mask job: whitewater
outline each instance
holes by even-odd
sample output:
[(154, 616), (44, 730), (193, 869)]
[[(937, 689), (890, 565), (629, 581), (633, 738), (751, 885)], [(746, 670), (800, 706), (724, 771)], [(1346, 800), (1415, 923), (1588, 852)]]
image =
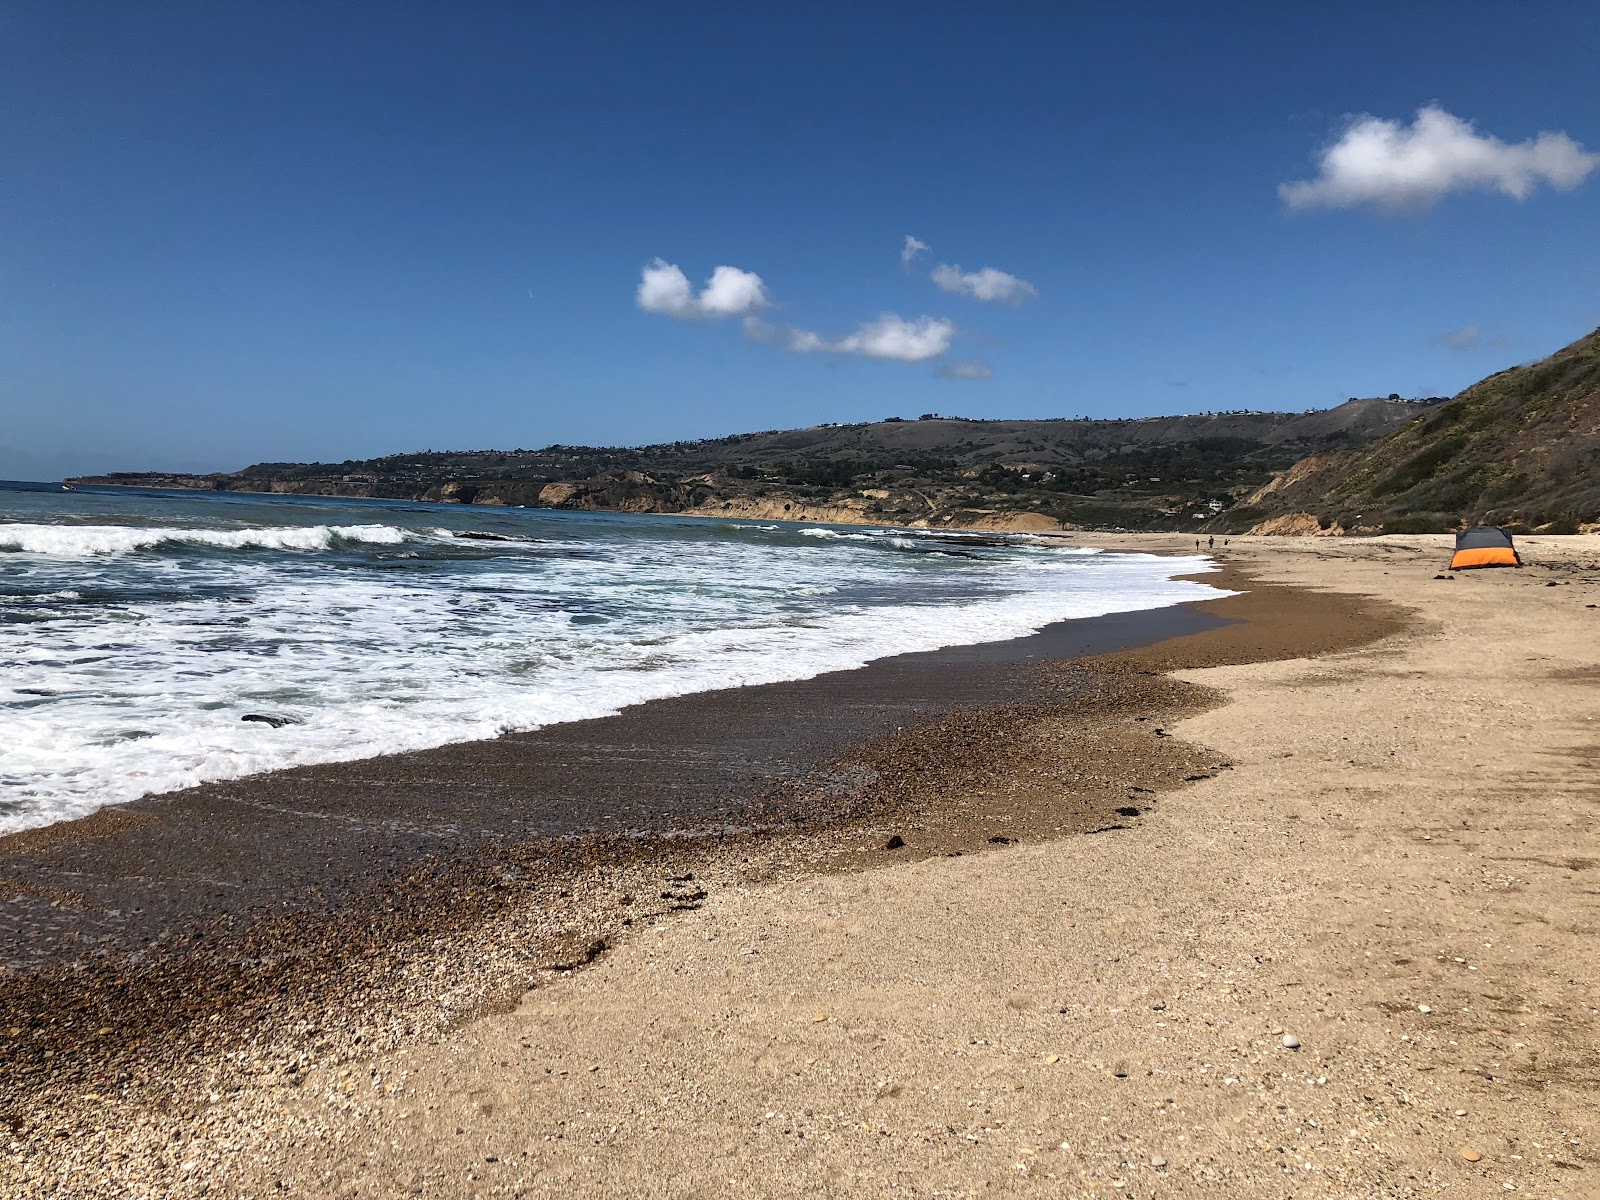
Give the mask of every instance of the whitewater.
[(356, 501), (99, 490), (68, 493), (0, 488), (0, 833), (47, 824), (142, 796), (276, 769), (433, 747), (600, 716), (659, 697), (817, 676), (896, 654), (1014, 638), (1062, 620), (1157, 608), (1227, 594), (1181, 576), (1213, 569), (1206, 559), (1100, 552), (1040, 538)]

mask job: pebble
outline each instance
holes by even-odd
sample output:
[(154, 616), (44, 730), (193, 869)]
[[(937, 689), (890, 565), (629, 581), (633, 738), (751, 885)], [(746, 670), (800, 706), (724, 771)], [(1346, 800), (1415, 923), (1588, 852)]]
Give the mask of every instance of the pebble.
[(1167, 1159), (1163, 1156), (1159, 1154), (1152, 1154), (1150, 1157), (1150, 1165), (1156, 1169), (1164, 1169), (1167, 1165)]
[(1430, 1006), (1425, 1004), (1420, 1004), (1417, 1006), (1419, 1012), (1425, 1014), (1433, 1012)]
[(1481, 1152), (1473, 1148), (1465, 1148), (1461, 1150), (1461, 1157), (1467, 1161), (1472, 1162), (1476, 1162), (1481, 1160), (1482, 1156)]
[(1301, 1041), (1297, 1036), (1291, 1033), (1283, 1034), (1282, 1043), (1286, 1048), (1293, 1050), (1298, 1050), (1301, 1046)]

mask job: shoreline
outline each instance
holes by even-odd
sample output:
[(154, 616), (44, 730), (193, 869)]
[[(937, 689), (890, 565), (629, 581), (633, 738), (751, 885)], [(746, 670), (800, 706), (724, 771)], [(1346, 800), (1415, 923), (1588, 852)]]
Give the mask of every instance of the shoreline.
[[(293, 904), (301, 892), (315, 888), (325, 903), (380, 885), (389, 868), (368, 852), (381, 841), (384, 857), (404, 864), (493, 842), (719, 834), (729, 829), (806, 827), (836, 822), (859, 798), (860, 785), (841, 777), (836, 760), (892, 730), (969, 709), (1047, 700), (1064, 689), (1035, 670), (1043, 662), (1104, 654), (1203, 630), (1225, 623), (1189, 603), (1057, 622), (1024, 637), (894, 655), (801, 679), (688, 693), (629, 705), (609, 716), (554, 723), (536, 730), (342, 761), (283, 768), (139, 797), (79, 817), (0, 835), (0, 883), (11, 889), (80, 896), (85, 910), (120, 914), (78, 936), (125, 953), (193, 920)], [(0, 965), (20, 966), (15, 921), (0, 946)], [(168, 887), (160, 896), (138, 894), (152, 875)], [(205, 881), (189, 894), (180, 894), (189, 875)]]
[[(1, 1026), (26, 1032), (0, 1044), (12, 1090), (56, 1120), (106, 1125), (111, 1098), (129, 1114), (153, 1101), (140, 1076), (205, 1078), (207, 1091), (281, 1078), (288, 1064), (321, 1062), (315, 1046), (338, 1043), (344, 1055), (374, 1044), (400, 1047), (438, 1034), (471, 1013), (508, 1004), (545, 969), (587, 962), (635, 924), (699, 907), (709, 887), (749, 887), (767, 881), (996, 848), (1008, 843), (1125, 827), (1129, 796), (1146, 796), (1219, 766), (1214, 758), (1153, 734), (1154, 725), (1127, 718), (1190, 710), (1206, 699), (1155, 674), (1173, 664), (1296, 652), (1331, 629), (1307, 630), (1280, 594), (1277, 624), (1263, 616), (1201, 631), (1186, 606), (1072, 623), (1017, 643), (1054, 644), (1045, 670), (1031, 668), (1019, 644), (995, 643), (910, 658), (975, 658), (960, 666), (966, 683), (988, 674), (988, 705), (923, 706), (918, 723), (861, 742), (860, 711), (844, 723), (851, 769), (869, 773), (871, 795), (848, 788), (819, 819), (735, 835), (476, 840), (459, 853), (409, 860), (380, 887), (325, 896), (311, 883), (302, 909), (289, 916), (260, 911), (242, 933), (224, 921), (193, 922), (177, 943), (140, 950), (147, 965), (131, 972), (114, 958), (87, 961), (68, 974), (12, 973)], [(1067, 770), (1056, 780), (1078, 799), (1063, 813), (1056, 792), (1016, 786), (1069, 730), (1120, 757), (1120, 776)], [(137, 848), (154, 832), (133, 804), (90, 841), (54, 826), (38, 831), (39, 853), (75, 860), (121, 842)], [(0, 842), (0, 881), (34, 887), (29, 906), (49, 924), (111, 906), (21, 878), (15, 850)], [(1059, 655), (1110, 647), (1116, 628), (1086, 638), (1081, 625), (1148, 626), (1154, 613), (1178, 638), (1079, 661)], [(448, 965), (460, 977), (422, 1006), (373, 1002), (374, 991), (405, 992)], [(325, 1010), (332, 1006), (357, 1015), (342, 1037), (278, 1019), (290, 1011)], [(874, 690), (873, 666), (799, 684), (762, 687), (836, 692), (842, 678)], [(1272, 588), (1199, 606), (1260, 611)], [(15, 1111), (3, 1115), (14, 1136), (31, 1141), (40, 1126)], [(353, 895), (381, 893), (386, 904), (357, 906), (357, 921), (342, 907)], [(973, 804), (971, 790), (998, 780), (994, 800)], [(1016, 696), (1018, 671), (1047, 675)], [(98, 1100), (87, 1114), (75, 1098), (87, 1087)], [(908, 845), (902, 851), (881, 848), (895, 830)], [(1018, 756), (1019, 736), (1032, 733), (1034, 746)]]
[[(587, 970), (553, 977), (508, 1012), (486, 1015), (431, 1045), (315, 1073), (310, 1089), (257, 1097), (246, 1116), (250, 1161), (218, 1160), (217, 1175), (246, 1195), (278, 1188), (301, 1194), (866, 1196), (971, 1194), (1172, 1197), (1590, 1195), (1600, 1163), (1600, 1116), (1593, 1103), (1600, 1039), (1596, 961), (1600, 695), (1600, 555), (1556, 538), (1521, 571), (1444, 575), (1445, 539), (1396, 537), (1340, 547), (1240, 539), (1227, 555), (1267, 582), (1298, 586), (1299, 617), (1318, 628), (1329, 601), (1404, 607), (1414, 614), (1404, 630), (1364, 647), (1175, 671), (1171, 681), (1211, 697), (1165, 731), (1232, 766), (1169, 794), (1126, 830), (718, 890), (702, 912), (634, 931)], [(1248, 626), (1228, 627), (1237, 648), (1270, 649)], [(1181, 666), (1168, 646), (1153, 665)]]

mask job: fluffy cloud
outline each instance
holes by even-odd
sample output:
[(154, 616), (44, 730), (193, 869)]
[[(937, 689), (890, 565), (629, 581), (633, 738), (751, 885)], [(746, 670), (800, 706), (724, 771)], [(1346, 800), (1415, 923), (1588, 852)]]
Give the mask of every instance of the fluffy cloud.
[(900, 254), (903, 267), (909, 270), (913, 262), (929, 250), (928, 244), (911, 235), (906, 235)]
[(992, 366), (981, 360), (971, 360), (942, 365), (936, 370), (937, 377), (953, 380), (978, 380), (991, 378), (994, 373)]
[(988, 266), (974, 272), (964, 272), (958, 265), (940, 264), (931, 273), (932, 282), (945, 291), (966, 296), (980, 301), (1018, 305), (1038, 295), (1033, 285), (1009, 273)]
[(926, 317), (908, 320), (891, 313), (863, 325), (833, 347), (841, 352), (911, 363), (920, 362), (942, 355), (948, 351), (956, 330), (955, 325), (949, 319)]
[(636, 291), (636, 302), (641, 309), (686, 320), (752, 315), (762, 311), (771, 304), (760, 275), (727, 265), (717, 266), (699, 294), (695, 295), (686, 276), (678, 266), (658, 258), (643, 269)]
[(927, 361), (947, 353), (956, 333), (956, 325), (947, 319), (927, 317), (908, 319), (889, 313), (864, 324), (852, 333), (838, 339), (828, 339), (813, 331), (787, 325), (779, 326), (751, 317), (743, 321), (746, 335), (797, 353), (827, 352), (912, 363)]
[[(718, 266), (697, 294), (679, 266), (658, 258), (643, 268), (636, 292), (636, 304), (643, 310), (685, 320), (739, 317), (746, 336), (797, 353), (830, 353), (918, 364), (947, 354), (958, 329), (951, 320), (926, 316), (910, 319), (887, 312), (840, 338), (829, 338), (809, 329), (767, 322), (760, 315), (773, 304), (760, 276), (731, 266)], [(926, 245), (908, 236), (903, 252), (909, 261), (927, 250)]]
[(1600, 154), (1590, 153), (1563, 133), (1542, 132), (1535, 138), (1512, 145), (1477, 131), (1467, 122), (1434, 105), (1421, 108), (1411, 126), (1368, 115), (1355, 119), (1340, 138), (1320, 154), (1317, 178), (1280, 184), (1278, 194), (1290, 209), (1318, 207), (1350, 208), (1369, 203), (1388, 210), (1426, 210), (1451, 191), (1475, 189), (1500, 192), (1521, 201), (1543, 182), (1561, 191), (1573, 189), (1600, 164)]

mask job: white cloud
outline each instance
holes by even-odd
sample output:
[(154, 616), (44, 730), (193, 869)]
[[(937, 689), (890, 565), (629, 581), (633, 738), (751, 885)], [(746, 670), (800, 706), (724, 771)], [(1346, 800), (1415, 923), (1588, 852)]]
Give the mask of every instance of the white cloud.
[(1432, 104), (1421, 109), (1411, 125), (1367, 115), (1358, 118), (1318, 158), (1319, 175), (1314, 179), (1279, 184), (1278, 194), (1290, 209), (1317, 207), (1350, 208), (1369, 203), (1388, 210), (1427, 209), (1451, 191), (1475, 189), (1497, 191), (1523, 201), (1543, 182), (1559, 190), (1572, 190), (1600, 164), (1600, 154), (1590, 153), (1563, 133), (1542, 132), (1535, 138), (1512, 145), (1475, 130), (1473, 125)]
[(955, 380), (978, 380), (991, 378), (994, 373), (992, 366), (981, 360), (972, 360), (941, 365), (935, 373), (941, 378)]
[(729, 266), (717, 266), (699, 298), (699, 305), (706, 314), (712, 316), (741, 316), (761, 311), (770, 304), (760, 275)]
[(929, 250), (928, 244), (911, 235), (906, 235), (900, 254), (903, 267), (909, 269), (914, 261)]
[(636, 303), (641, 309), (685, 319), (697, 318), (701, 315), (692, 293), (688, 279), (677, 266), (658, 258), (642, 270), (642, 277), (636, 291)]
[(760, 275), (727, 265), (717, 266), (697, 297), (686, 276), (678, 266), (657, 258), (643, 269), (636, 291), (636, 302), (641, 309), (686, 320), (750, 315), (765, 310), (771, 303)]
[(923, 362), (947, 353), (956, 333), (956, 325), (947, 319), (927, 317), (908, 319), (889, 313), (862, 325), (852, 333), (838, 339), (829, 339), (813, 331), (787, 325), (777, 326), (751, 316), (742, 323), (747, 336), (798, 353), (830, 352), (911, 363)]
[(842, 352), (912, 363), (938, 357), (948, 351), (955, 332), (955, 325), (949, 319), (926, 317), (908, 320), (890, 313), (864, 325), (837, 343), (835, 348)]
[[(947, 354), (958, 329), (949, 319), (925, 316), (909, 319), (887, 312), (840, 338), (828, 338), (815, 331), (787, 324), (773, 324), (760, 316), (773, 303), (760, 276), (728, 265), (718, 266), (697, 295), (680, 267), (658, 258), (643, 268), (636, 292), (636, 304), (643, 310), (686, 320), (739, 316), (746, 336), (797, 353), (833, 353), (917, 364)], [(912, 257), (927, 251), (926, 245), (908, 236), (904, 253)]]
[(941, 289), (985, 302), (1020, 304), (1037, 295), (1037, 290), (1032, 284), (1006, 272), (988, 266), (974, 272), (965, 272), (958, 266), (940, 263), (931, 274), (932, 281)]

